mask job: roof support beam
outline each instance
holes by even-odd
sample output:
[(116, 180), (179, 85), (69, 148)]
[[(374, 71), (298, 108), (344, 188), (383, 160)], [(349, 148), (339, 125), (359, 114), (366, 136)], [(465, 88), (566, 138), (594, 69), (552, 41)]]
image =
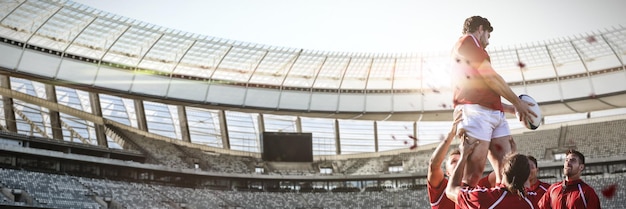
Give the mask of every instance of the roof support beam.
[(244, 92), (242, 106), (245, 107), (246, 105), (248, 91), (250, 82), (252, 78), (256, 72), (258, 68), (261, 64), (269, 52), (267, 49), (261, 58), (256, 64), (250, 75), (247, 80), (245, 90), (245, 94)]
[(328, 58), (328, 56), (325, 56), (317, 71), (315, 75), (315, 77), (310, 87), (309, 92), (309, 98), (307, 110), (308, 111), (312, 110), (311, 109), (311, 104), (313, 92), (315, 85), (316, 82), (322, 69)]
[[(99, 94), (94, 92), (89, 92), (89, 98), (92, 115), (93, 114), (97, 116), (102, 117), (102, 110), (100, 101), (99, 96)], [(108, 142), (106, 136), (106, 130), (104, 125), (102, 124), (98, 124), (94, 123), (94, 127), (98, 146), (104, 147), (108, 147)]]
[(219, 67), (225, 58), (230, 52), (232, 49), (233, 47), (232, 44), (220, 59), (213, 70), (210, 75), (207, 79), (210, 82), (209, 85), (206, 90), (204, 101), (209, 101), (209, 93), (212, 85), (211, 80), (213, 80), (213, 77), (215, 73), (219, 68)]
[(341, 88), (349, 67), (351, 63), (352, 59), (352, 57), (349, 57), (348, 61), (343, 71), (342, 76), (340, 80), (340, 82), (337, 89), (337, 101), (335, 111), (337, 113), (339, 112), (339, 108), (341, 100)]
[(604, 34), (603, 34), (599, 36), (606, 42), (609, 47), (620, 63), (621, 67), (624, 72), (626, 72), (626, 64), (625, 66), (624, 61), (616, 50), (613, 43), (609, 42), (606, 38)]
[[(559, 89), (559, 97), (561, 102), (564, 101), (563, 91), (561, 86), (559, 74), (552, 54), (548, 46), (546, 44), (545, 48), (551, 63), (553, 71), (554, 71), (556, 80), (557, 81), (557, 85)], [(524, 77), (524, 86), (526, 89), (526, 81)], [(517, 53), (517, 50), (516, 51)]]
[(277, 105), (276, 109), (278, 110), (280, 105), (284, 88), (284, 85), (286, 80), (293, 68), (293, 67), (301, 55), (303, 51), (302, 48), (295, 56), (291, 62), (287, 72), (284, 75), (280, 85), (279, 93), (278, 98)]
[(586, 62), (580, 51), (575, 45), (573, 42), (574, 41), (569, 41), (569, 42), (574, 49), (585, 69), (587, 77), (590, 86), (591, 92), (589, 93), (595, 94), (595, 88), (592, 81), (590, 72)]

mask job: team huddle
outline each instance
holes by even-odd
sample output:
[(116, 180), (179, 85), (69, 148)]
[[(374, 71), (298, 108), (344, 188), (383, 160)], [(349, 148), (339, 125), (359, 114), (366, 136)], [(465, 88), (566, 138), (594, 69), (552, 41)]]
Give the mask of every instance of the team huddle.
[[(501, 76), (492, 68), (489, 55), (485, 49), (489, 43), (490, 33), (494, 30), (487, 18), (473, 16), (466, 19), (462, 31), (463, 35), (456, 44), (452, 52), (452, 76), (454, 92), (454, 123), (446, 139), (442, 141), (432, 154), (427, 178), (429, 199), (432, 208), (492, 208), (569, 209), (586, 208), (593, 209), (600, 208), (599, 198), (593, 189), (580, 179), (585, 163), (585, 158), (583, 154), (572, 149), (566, 153), (563, 171), (565, 177), (564, 181), (550, 185), (537, 179), (538, 166), (536, 158), (518, 153), (504, 113), (517, 114), (521, 122), (525, 123), (539, 116), (534, 112), (531, 103), (523, 100), (515, 94)], [(484, 167), (488, 159), (494, 171), (483, 177)], [(459, 148), (449, 152), (449, 148), (455, 138), (460, 139)], [(501, 97), (509, 101), (511, 105), (501, 103)], [(446, 180), (442, 166), (445, 159), (445, 170)]]

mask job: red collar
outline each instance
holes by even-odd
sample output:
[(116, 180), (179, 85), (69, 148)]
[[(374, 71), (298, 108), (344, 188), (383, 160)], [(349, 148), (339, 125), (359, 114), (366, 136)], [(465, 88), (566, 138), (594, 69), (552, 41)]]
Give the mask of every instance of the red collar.
[(566, 180), (565, 179), (564, 184), (567, 186), (578, 184), (583, 182), (582, 179), (577, 179), (575, 180), (568, 181)]

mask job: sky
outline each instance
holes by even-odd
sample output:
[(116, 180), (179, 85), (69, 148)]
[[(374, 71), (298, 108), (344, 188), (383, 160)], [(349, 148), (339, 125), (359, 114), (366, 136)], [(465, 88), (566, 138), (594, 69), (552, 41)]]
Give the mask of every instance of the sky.
[(264, 45), (325, 51), (377, 53), (399, 53), (449, 50), (460, 35), (464, 19), (476, 15), (487, 17), (495, 28), (491, 36), (489, 48), (507, 48), (568, 37), (585, 36), (594, 32), (602, 31), (616, 27), (626, 27), (626, 0), (534, 0), (510, 1), (476, 0), (472, 1), (454, 0), (434, 0), (430, 1), (414, 0), (251, 0), (186, 0), (182, 1), (166, 0), (73, 0), (75, 1), (111, 13), (169, 28), (220, 38)]

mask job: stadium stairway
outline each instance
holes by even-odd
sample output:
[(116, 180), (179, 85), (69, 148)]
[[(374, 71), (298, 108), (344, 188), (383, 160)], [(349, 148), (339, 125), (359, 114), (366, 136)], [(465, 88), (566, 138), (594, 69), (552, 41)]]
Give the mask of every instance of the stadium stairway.
[(68, 175), (69, 178), (78, 185), (80, 185), (89, 191), (89, 195), (88, 196), (95, 202), (101, 205), (102, 208), (108, 208), (108, 204), (106, 202), (103, 198), (104, 197), (98, 196), (98, 195), (94, 190), (83, 182), (79, 181), (80, 180), (76, 177), (70, 176)]
[(148, 188), (152, 190), (155, 194), (158, 194), (163, 201), (163, 203), (168, 205), (169, 206), (174, 209), (184, 209), (178, 203), (167, 194), (163, 192), (159, 189), (157, 188), (153, 185), (148, 184), (147, 187)]
[(239, 204), (231, 200), (227, 197), (225, 195), (227, 194), (223, 194), (219, 192), (221, 191), (210, 191), (208, 192), (212, 194), (222, 201), (226, 203), (227, 204), (221, 207), (226, 208), (236, 208), (241, 207)]
[(129, 144), (134, 148), (135, 148), (145, 155), (146, 155), (146, 163), (150, 163), (161, 164), (155, 156), (150, 152), (141, 146), (129, 136), (122, 130), (110, 124), (105, 124), (105, 129), (109, 130), (116, 135), (122, 138), (125, 142)]

